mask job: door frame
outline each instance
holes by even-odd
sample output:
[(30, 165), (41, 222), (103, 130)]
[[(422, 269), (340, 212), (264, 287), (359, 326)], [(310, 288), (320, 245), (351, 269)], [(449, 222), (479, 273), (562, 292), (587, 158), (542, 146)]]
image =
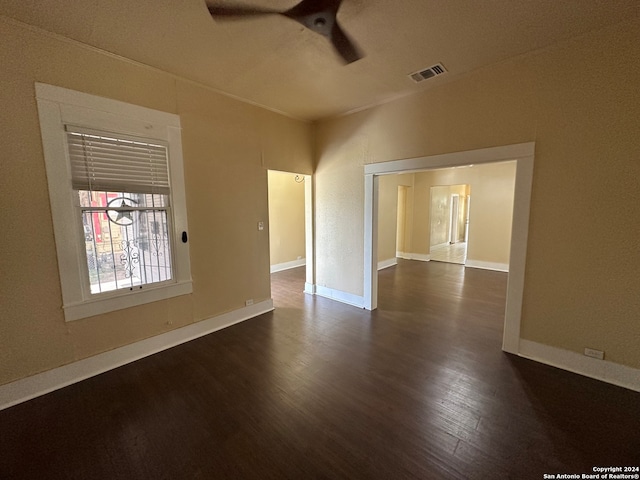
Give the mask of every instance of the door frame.
[[(267, 189), (269, 189), (268, 174), (269, 171), (275, 171), (281, 173), (290, 174), (302, 178), (302, 183), (304, 183), (304, 208), (305, 212), (304, 216), (305, 238), (305, 278), (304, 293), (315, 294), (315, 264), (314, 241), (314, 220), (313, 197), (313, 175), (274, 169), (267, 169)], [(271, 218), (269, 216), (269, 228)]]
[(451, 194), (450, 199), (450, 218), (449, 241), (450, 246), (457, 243), (458, 233), (459, 202), (460, 196), (459, 194)]
[(516, 160), (516, 171), (510, 257), (502, 350), (511, 353), (518, 353), (520, 338), (520, 326), (523, 296), (533, 170), (535, 142), (524, 143), (438, 155), (370, 164), (364, 166), (364, 301), (364, 309), (373, 310), (377, 308), (378, 287), (377, 274), (377, 245), (379, 176), (485, 163), (492, 163)]

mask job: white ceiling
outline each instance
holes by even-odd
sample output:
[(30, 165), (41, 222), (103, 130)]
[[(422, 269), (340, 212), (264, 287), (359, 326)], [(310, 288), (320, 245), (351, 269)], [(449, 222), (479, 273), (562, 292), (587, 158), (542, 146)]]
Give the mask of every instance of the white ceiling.
[[(343, 65), (326, 39), (281, 16), (269, 16), (225, 23), (216, 22), (209, 16), (204, 0), (0, 0), (0, 14), (201, 83), (216, 89), (297, 118), (314, 120), (355, 110), (449, 81), (469, 71), (608, 25), (640, 15), (640, 0), (345, 0), (337, 16), (342, 26), (366, 53), (365, 58), (348, 65)], [(416, 85), (406, 75), (439, 62), (449, 71), (444, 75)], [(286, 10), (296, 4), (296, 0), (237, 0), (240, 4)], [(222, 5), (234, 4), (229, 0), (217, 0)]]

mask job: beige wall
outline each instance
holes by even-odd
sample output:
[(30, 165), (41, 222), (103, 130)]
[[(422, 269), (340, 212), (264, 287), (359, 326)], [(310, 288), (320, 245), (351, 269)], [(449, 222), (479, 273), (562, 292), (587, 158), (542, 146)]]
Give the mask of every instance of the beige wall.
[[(256, 228), (257, 221), (267, 221), (267, 168), (311, 174), (311, 126), (211, 92), (197, 84), (0, 19), (0, 170), (0, 272), (0, 384), (99, 353), (243, 306), (247, 297), (259, 301), (269, 297), (268, 237)], [(640, 78), (640, 20), (634, 20), (471, 73), (442, 86), (352, 115), (322, 122), (316, 127), (316, 284), (362, 296), (363, 248), (363, 164), (532, 141), (536, 141), (536, 151), (522, 323), (523, 338), (581, 353), (585, 345), (605, 351), (606, 359), (640, 369), (640, 321), (640, 277), (637, 273), (640, 205), (636, 200), (640, 175), (639, 98), (636, 79)], [(194, 294), (73, 322), (64, 323), (47, 187), (34, 93), (35, 80), (177, 114), (181, 116)], [(420, 194), (415, 186), (406, 188), (415, 205)], [(417, 237), (418, 225), (404, 243)], [(593, 69), (594, 62), (612, 68)]]
[(514, 161), (493, 164), (479, 165), (470, 168), (436, 172), (435, 181), (440, 183), (446, 182), (448, 176), (453, 175), (456, 181), (462, 180), (469, 185), (471, 197), (470, 205), (467, 259), (471, 260), (505, 265), (509, 264), (516, 165)]
[[(415, 174), (415, 195), (417, 199), (414, 208), (414, 232), (413, 241), (415, 253), (429, 253), (429, 246), (441, 243), (442, 238), (431, 239), (429, 209), (431, 187), (437, 186), (467, 184), (471, 195), (468, 250), (466, 257), (470, 260), (507, 265), (509, 261), (516, 163), (511, 162), (475, 165), (470, 168), (461, 168), (437, 170)], [(444, 234), (448, 234), (448, 212), (443, 220), (446, 224)], [(447, 194), (454, 193), (464, 194), (464, 188), (457, 191), (452, 190)], [(467, 206), (461, 203), (463, 209)]]
[[(0, 385), (241, 307), (249, 297), (256, 302), (270, 298), (268, 235), (257, 230), (257, 221), (268, 222), (267, 195), (267, 168), (312, 174), (311, 126), (226, 97), (179, 78), (0, 19), (0, 141), (0, 194), (2, 235), (0, 242), (0, 316)], [(64, 322), (49, 200), (34, 91), (35, 81), (47, 83), (173, 113), (181, 116), (193, 289), (192, 294), (69, 323)]]
[[(406, 188), (411, 186), (412, 180), (409, 176), (393, 175), (380, 176), (379, 185), (378, 210), (378, 261), (380, 262), (396, 258), (398, 230), (398, 209), (399, 189), (404, 188), (405, 203), (406, 201)], [(402, 208), (403, 212), (406, 211), (406, 202)]]
[[(640, 235), (640, 204), (635, 198), (640, 190), (640, 137), (638, 131), (640, 96), (637, 86), (640, 70), (640, 20), (636, 19), (468, 74), (450, 83), (361, 112), (321, 122), (317, 127), (316, 230), (317, 283), (356, 295), (363, 295), (363, 246), (364, 164), (535, 141), (536, 147), (521, 334), (525, 339), (581, 353), (586, 345), (604, 351), (608, 360), (640, 369), (640, 349), (636, 348), (640, 332), (640, 275), (636, 272), (640, 261), (640, 250), (637, 246)], [(606, 70), (592, 68), (596, 59)], [(472, 211), (476, 193), (472, 186)], [(415, 204), (419, 192), (414, 186)]]
[(305, 185), (303, 181), (299, 183), (295, 181), (296, 174), (268, 170), (269, 226), (270, 264), (276, 265), (305, 258)]
[(412, 234), (413, 212), (413, 195), (412, 186), (398, 186), (398, 192), (397, 211), (398, 221), (396, 229), (396, 252), (402, 256), (411, 251), (411, 246), (410, 239)]
[[(452, 193), (460, 194), (459, 239), (464, 239), (464, 214), (466, 210), (466, 195), (471, 194), (471, 207), (468, 258), (475, 261), (504, 265), (508, 265), (509, 261), (516, 162), (501, 162), (496, 163), (476, 165), (470, 168), (455, 168), (396, 175), (398, 184), (406, 185), (407, 211), (404, 221), (404, 250), (400, 250), (410, 255), (425, 256), (429, 254), (431, 246), (448, 241), (449, 215), (448, 204)], [(432, 238), (432, 197), (432, 188), (441, 188), (443, 192), (442, 200), (444, 204), (439, 232), (440, 238)], [(387, 188), (380, 182), (380, 189)]]

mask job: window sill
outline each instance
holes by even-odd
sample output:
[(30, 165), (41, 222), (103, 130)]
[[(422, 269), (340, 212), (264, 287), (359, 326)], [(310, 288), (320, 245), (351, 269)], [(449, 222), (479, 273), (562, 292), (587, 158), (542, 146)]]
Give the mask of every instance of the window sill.
[(192, 293), (192, 281), (186, 281), (178, 283), (149, 288), (140, 291), (124, 292), (120, 295), (103, 298), (92, 299), (77, 303), (63, 306), (65, 318), (67, 322), (81, 319), (97, 315), (153, 302), (178, 296)]

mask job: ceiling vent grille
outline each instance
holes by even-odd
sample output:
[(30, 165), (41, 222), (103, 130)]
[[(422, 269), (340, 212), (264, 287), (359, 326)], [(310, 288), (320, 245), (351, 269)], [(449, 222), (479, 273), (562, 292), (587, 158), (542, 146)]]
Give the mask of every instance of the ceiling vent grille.
[(416, 72), (409, 74), (410, 78), (417, 83), (421, 82), (428, 79), (442, 74), (447, 71), (441, 63), (432, 66), (426, 69)]

